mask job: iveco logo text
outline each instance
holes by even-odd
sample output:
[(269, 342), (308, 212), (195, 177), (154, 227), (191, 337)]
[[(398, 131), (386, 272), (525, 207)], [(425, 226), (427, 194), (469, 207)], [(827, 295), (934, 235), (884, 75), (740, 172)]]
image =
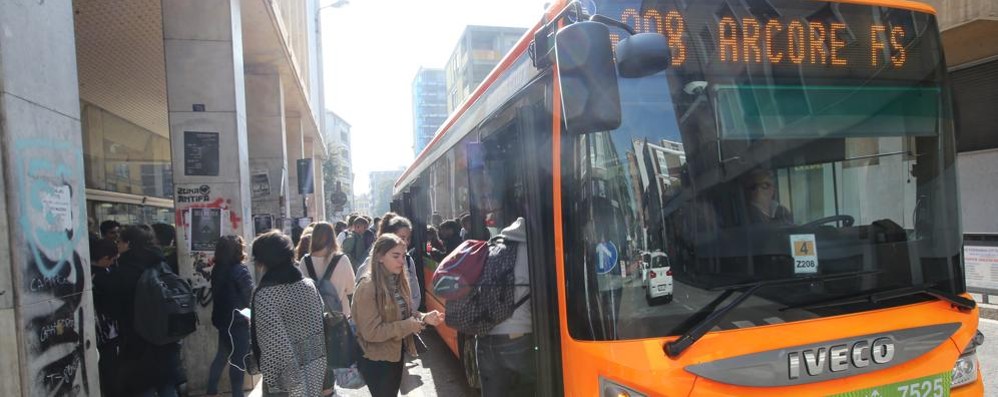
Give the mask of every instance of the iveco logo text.
[(863, 340), (852, 343), (852, 345), (844, 344), (793, 351), (788, 354), (789, 379), (799, 379), (802, 374), (801, 368), (803, 363), (805, 376), (817, 376), (828, 370), (833, 373), (847, 370), (851, 368), (863, 368), (873, 364), (886, 364), (894, 358), (895, 352), (895, 345), (891, 338), (884, 337), (875, 339), (871, 344), (868, 340)]

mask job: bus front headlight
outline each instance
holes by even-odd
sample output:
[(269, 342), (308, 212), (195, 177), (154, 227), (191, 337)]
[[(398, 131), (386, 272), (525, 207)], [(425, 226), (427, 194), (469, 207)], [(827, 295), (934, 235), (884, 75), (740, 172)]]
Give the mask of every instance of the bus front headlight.
[(973, 383), (978, 379), (978, 368), (979, 364), (976, 354), (976, 348), (984, 343), (984, 335), (978, 330), (953, 367), (952, 374), (951, 388), (957, 387)]
[(619, 384), (602, 377), (599, 378), (600, 386), (600, 397), (646, 397), (645, 395), (632, 389)]

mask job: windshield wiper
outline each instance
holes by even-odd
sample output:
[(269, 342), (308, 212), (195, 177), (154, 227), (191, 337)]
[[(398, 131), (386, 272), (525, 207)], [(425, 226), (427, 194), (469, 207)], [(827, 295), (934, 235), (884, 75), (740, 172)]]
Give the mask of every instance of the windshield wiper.
[(696, 324), (674, 341), (665, 344), (664, 351), (670, 358), (675, 358), (701, 338), (715, 326), (720, 323), (723, 318), (759, 290), (766, 287), (818, 281), (826, 281), (858, 277), (883, 272), (880, 270), (863, 271), (816, 276), (787, 278), (732, 285), (709, 289), (713, 291), (721, 290), (725, 292), (715, 302), (723, 301), (734, 291), (744, 289), (736, 299), (726, 306), (714, 312)]
[(843, 298), (833, 298), (809, 303), (802, 305), (784, 307), (781, 311), (793, 309), (801, 309), (805, 310), (838, 306), (860, 303), (877, 303), (898, 298), (919, 294), (928, 295), (941, 300), (949, 302), (960, 310), (965, 311), (973, 310), (976, 306), (976, 302), (972, 300), (950, 293), (938, 290), (932, 288), (935, 284), (923, 284), (876, 292), (871, 292)]

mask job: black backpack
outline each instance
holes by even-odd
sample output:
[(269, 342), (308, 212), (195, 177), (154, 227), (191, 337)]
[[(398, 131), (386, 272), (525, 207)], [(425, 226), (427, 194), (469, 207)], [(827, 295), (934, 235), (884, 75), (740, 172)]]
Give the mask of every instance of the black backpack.
[(489, 241), (489, 252), (481, 275), (470, 292), (464, 298), (447, 300), (445, 321), (448, 326), (468, 335), (485, 335), (498, 324), (510, 318), (515, 310), (529, 299), (529, 293), (514, 303), (515, 289), (515, 268), (517, 257), (517, 244), (497, 235)]
[(311, 255), (307, 255), (302, 259), (309, 275), (313, 280), (324, 303), (323, 320), (324, 337), (326, 348), (326, 359), (328, 368), (347, 368), (359, 360), (361, 349), (358, 345), (347, 318), (343, 312), (343, 304), (334, 284), (329, 280), (344, 254), (338, 254), (333, 256), (320, 280), (316, 274)]
[(179, 341), (196, 330), (198, 322), (196, 311), (195, 296), (189, 283), (170, 271), (164, 262), (150, 267), (144, 271), (137, 282), (134, 300), (134, 328), (138, 335), (148, 342), (157, 345), (163, 345)]

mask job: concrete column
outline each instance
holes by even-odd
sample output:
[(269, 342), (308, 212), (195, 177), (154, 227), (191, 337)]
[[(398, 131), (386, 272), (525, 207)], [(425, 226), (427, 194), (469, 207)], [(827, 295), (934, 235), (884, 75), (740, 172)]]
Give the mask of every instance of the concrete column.
[[(252, 216), (271, 216), (275, 228), (279, 227), (278, 220), (289, 217), (288, 204), (282, 205), (282, 198), (287, 199), (286, 191), (289, 185), (287, 181), (288, 170), (287, 137), (285, 127), (284, 96), (281, 76), (275, 72), (262, 74), (252, 73), (246, 75), (247, 111), (250, 162), (252, 195)], [(267, 181), (267, 186), (263, 186), (264, 177)], [(282, 185), (285, 189), (282, 193)]]
[(0, 317), (0, 396), (84, 395), (100, 396), (90, 273), (80, 112), (72, 3), (68, 1), (5, 0), (0, 2), (0, 185)]
[[(240, 0), (172, 0), (162, 2), (168, 105), (173, 162), (178, 253), (181, 276), (190, 280), (199, 297), (201, 325), (197, 332), (184, 340), (183, 356), (187, 371), (189, 390), (196, 393), (205, 389), (210, 365), (217, 345), (217, 331), (210, 325), (211, 303), (210, 279), (212, 269), (209, 265), (214, 247), (213, 236), (235, 234), (250, 242), (252, 229), (243, 56)], [(223, 389), (229, 384), (222, 381)]]
[(288, 174), (288, 200), (287, 202), (291, 218), (295, 218), (306, 216), (303, 212), (302, 196), (298, 191), (298, 183), (297, 160), (305, 157), (303, 137), (304, 133), (302, 121), (299, 117), (286, 117), (286, 123)]

